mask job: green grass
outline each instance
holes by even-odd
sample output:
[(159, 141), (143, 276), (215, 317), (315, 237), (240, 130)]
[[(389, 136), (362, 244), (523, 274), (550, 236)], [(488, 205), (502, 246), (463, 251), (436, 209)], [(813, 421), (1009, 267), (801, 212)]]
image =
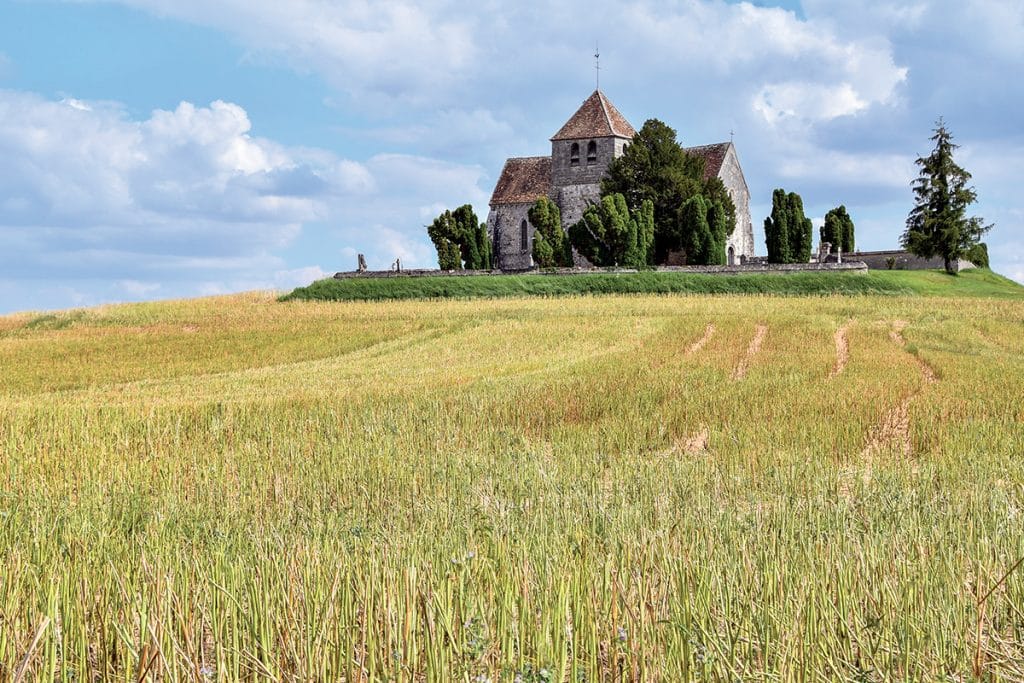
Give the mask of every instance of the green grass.
[(951, 276), (940, 270), (914, 271), (870, 271), (870, 275), (893, 285), (903, 287), (919, 295), (926, 296), (955, 297), (985, 297), (1019, 299), (1024, 298), (1024, 286), (1012, 280), (987, 269), (974, 269), (964, 271), (956, 276)]
[(298, 289), (283, 297), (283, 301), (306, 300), (348, 301), (453, 298), (457, 299), (538, 296), (542, 297), (621, 294), (760, 294), (786, 296), (867, 295), (904, 295), (1024, 298), (1024, 287), (989, 271), (967, 271), (956, 277), (937, 271), (871, 271), (867, 273), (824, 273), (760, 274), (721, 276), (672, 272), (598, 273), (579, 275), (519, 275), (326, 279)]

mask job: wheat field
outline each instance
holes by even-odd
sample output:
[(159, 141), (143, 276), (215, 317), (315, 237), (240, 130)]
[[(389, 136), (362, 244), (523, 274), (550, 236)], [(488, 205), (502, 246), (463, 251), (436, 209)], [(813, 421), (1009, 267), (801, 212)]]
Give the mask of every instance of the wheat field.
[(454, 681), (458, 682), (1024, 680), (1024, 571), (1013, 568), (1024, 555), (1024, 301), (881, 297), (629, 297), (368, 303), (277, 303), (269, 294), (0, 317), (0, 681)]

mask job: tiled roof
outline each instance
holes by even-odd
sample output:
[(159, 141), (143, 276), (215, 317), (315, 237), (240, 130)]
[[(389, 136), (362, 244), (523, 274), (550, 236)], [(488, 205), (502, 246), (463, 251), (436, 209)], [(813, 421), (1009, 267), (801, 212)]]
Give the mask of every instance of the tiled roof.
[(512, 158), (507, 160), (490, 201), (490, 205), (532, 202), (548, 195), (551, 189), (551, 157), (528, 157), (526, 158)]
[(597, 90), (587, 99), (579, 109), (555, 135), (551, 141), (591, 138), (612, 136), (631, 139), (636, 135), (636, 131), (625, 118), (604, 95), (601, 91)]
[(705, 160), (705, 180), (710, 178), (717, 177), (719, 174), (729, 149), (732, 145), (731, 141), (722, 143), (686, 148), (684, 151), (688, 154), (701, 157)]

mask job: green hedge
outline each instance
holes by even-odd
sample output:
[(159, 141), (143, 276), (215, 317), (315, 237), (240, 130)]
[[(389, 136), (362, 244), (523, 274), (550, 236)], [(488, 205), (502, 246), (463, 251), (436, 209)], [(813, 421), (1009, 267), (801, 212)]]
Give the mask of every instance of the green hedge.
[(640, 272), (611, 274), (456, 276), (330, 279), (318, 281), (284, 296), (281, 300), (366, 300), (540, 296), (560, 296), (614, 294), (763, 294), (786, 295), (870, 294), (908, 294), (913, 292), (900, 283), (861, 273), (821, 273), (761, 274), (723, 276), (666, 272)]

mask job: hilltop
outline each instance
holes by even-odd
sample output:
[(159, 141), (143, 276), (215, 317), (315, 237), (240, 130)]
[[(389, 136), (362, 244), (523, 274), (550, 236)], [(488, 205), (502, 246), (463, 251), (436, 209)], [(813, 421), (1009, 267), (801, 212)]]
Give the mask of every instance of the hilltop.
[(556, 296), (622, 294), (760, 294), (791, 296), (869, 295), (1023, 298), (1024, 286), (988, 270), (975, 269), (964, 271), (958, 276), (950, 276), (938, 271), (869, 271), (865, 273), (808, 272), (784, 274), (711, 275), (676, 272), (597, 273), (577, 275), (530, 274), (526, 275), (457, 276), (325, 279), (296, 289), (281, 300), (366, 300), (456, 298), (493, 298), (527, 296)]

